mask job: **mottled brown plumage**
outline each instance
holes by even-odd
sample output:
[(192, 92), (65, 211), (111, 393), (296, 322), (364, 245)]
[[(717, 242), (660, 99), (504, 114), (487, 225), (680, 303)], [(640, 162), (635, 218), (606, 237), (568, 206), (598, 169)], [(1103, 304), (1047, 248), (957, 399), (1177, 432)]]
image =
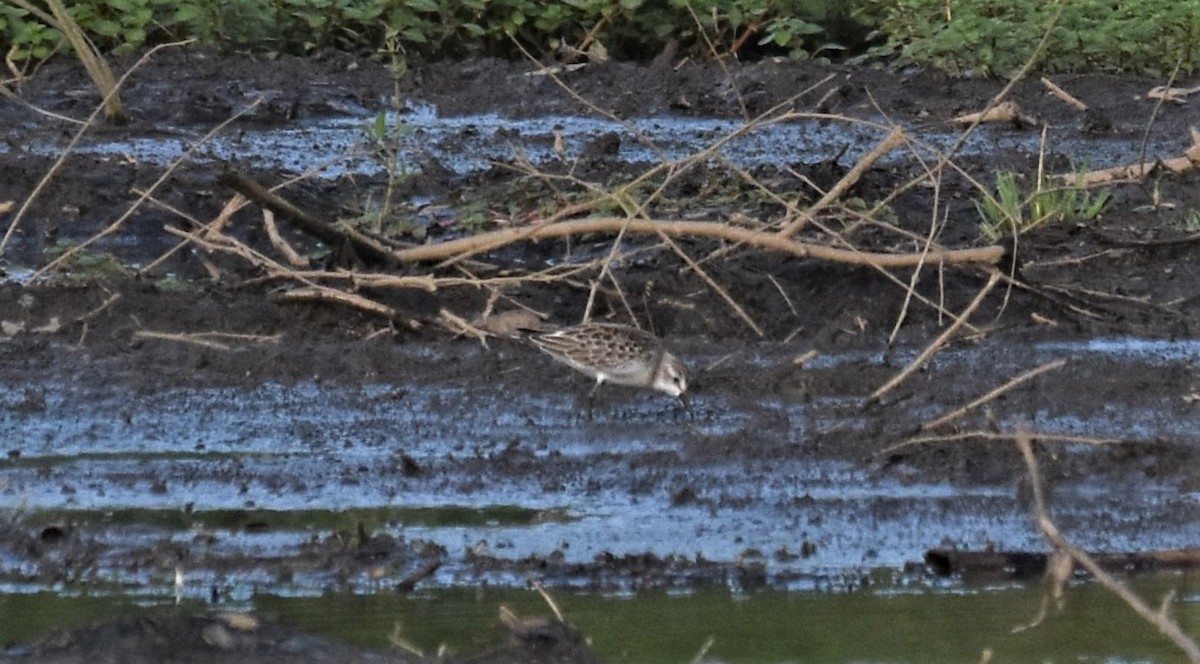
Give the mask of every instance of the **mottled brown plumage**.
[(561, 362), (595, 378), (597, 387), (604, 382), (657, 389), (678, 398), (687, 390), (686, 368), (681, 361), (664, 349), (659, 339), (651, 334), (627, 325), (607, 323), (587, 323), (533, 336), (529, 339), (539, 348)]

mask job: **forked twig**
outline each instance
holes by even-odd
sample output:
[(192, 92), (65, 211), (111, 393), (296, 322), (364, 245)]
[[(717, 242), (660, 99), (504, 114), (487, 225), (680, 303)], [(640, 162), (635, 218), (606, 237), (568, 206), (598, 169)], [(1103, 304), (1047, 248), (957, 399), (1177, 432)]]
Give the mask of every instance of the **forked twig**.
[(1033, 496), (1033, 520), (1047, 542), (1054, 549), (1067, 555), (1090, 574), (1103, 586), (1115, 594), (1144, 620), (1156, 628), (1182, 650), (1193, 664), (1200, 664), (1200, 645), (1180, 628), (1179, 624), (1168, 615), (1166, 602), (1157, 612), (1139, 597), (1102, 568), (1090, 555), (1070, 542), (1061, 532), (1048, 514), (1037, 459), (1032, 447), (1031, 434), (1021, 431), (1015, 436), (1014, 441), (1021, 453), (1027, 469)]

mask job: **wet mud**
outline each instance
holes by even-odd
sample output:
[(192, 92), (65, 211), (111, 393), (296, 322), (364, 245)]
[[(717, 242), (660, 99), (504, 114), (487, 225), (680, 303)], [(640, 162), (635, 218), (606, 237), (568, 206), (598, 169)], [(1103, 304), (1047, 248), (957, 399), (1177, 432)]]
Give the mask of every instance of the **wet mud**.
[[(1200, 494), (1200, 262), (1188, 212), (1200, 209), (1196, 173), (1168, 174), (1112, 188), (1113, 200), (1098, 220), (1051, 225), (1022, 236), (1004, 262), (1022, 285), (996, 288), (957, 337), (919, 372), (877, 400), (869, 395), (908, 365), (950, 322), (945, 314), (907, 300), (904, 284), (874, 270), (735, 248), (704, 267), (763, 331), (761, 336), (674, 254), (652, 250), (657, 240), (628, 239), (634, 258), (619, 265), (625, 300), (692, 367), (690, 411), (662, 395), (606, 385), (587, 416), (588, 381), (518, 341), (458, 339), (429, 324), (416, 329), (334, 305), (280, 302), (276, 284), (231, 262), (186, 248), (146, 273), (138, 273), (179, 241), (162, 228), (179, 220), (162, 206), (145, 205), (68, 271), (30, 280), (30, 272), (113, 222), (163, 170), (162, 159), (93, 150), (68, 159), (17, 229), (0, 265), (0, 434), (1, 582), (11, 589), (98, 584), (150, 588), (221, 602), (264, 584), (300, 594), (485, 584), (633, 591), (650, 588), (846, 589), (937, 572), (923, 563), (927, 550), (1045, 552), (1031, 521), (1025, 467), (1007, 436), (1022, 428), (1037, 434), (1053, 512), (1068, 536), (1088, 550), (1131, 554), (1196, 549)], [(616, 63), (588, 67), (564, 79), (581, 97), (619, 117), (736, 120), (815, 88), (793, 102), (797, 109), (880, 121), (883, 112), (915, 131), (946, 132), (948, 119), (980, 109), (1001, 87), (1000, 82), (808, 63), (760, 62), (725, 70), (701, 63), (670, 67)], [(339, 54), (278, 60), (192, 51), (160, 54), (132, 76), (124, 94), (132, 120), (121, 127), (98, 127), (86, 141), (189, 143), (260, 95), (265, 100), (234, 124), (233, 134), (292, 132), (332, 119), (369, 123), (394, 89), (385, 67)], [(1078, 75), (1056, 81), (1093, 106), (1086, 116), (1065, 107), (1034, 80), (1017, 86), (1013, 99), (1056, 132), (1045, 160), (1061, 171), (1083, 158), (1063, 145), (1102, 145), (1090, 156), (1123, 164), (1139, 157), (1110, 149), (1149, 134), (1153, 160), (1183, 153), (1192, 111), (1143, 99), (1156, 80)], [(583, 116), (589, 110), (526, 64), (483, 60), (422, 65), (403, 84), (408, 100), (445, 118), (489, 113), (503, 120)], [(533, 214), (545, 193), (507, 164), (457, 166), (453, 131), (414, 151), (415, 170), (401, 184), (406, 199), (450, 207), (479, 202), (497, 218)], [(48, 170), (70, 127), (7, 99), (0, 108), (0, 200), (22, 202)], [(223, 152), (188, 160), (157, 193), (160, 201), (210, 220), (231, 194), (218, 180), (229, 166), (272, 184), (303, 168)], [(796, 173), (828, 187), (854, 163), (836, 140), (774, 163), (767, 143), (746, 168), (793, 196), (805, 190)], [(384, 184), (382, 173), (348, 171), (301, 181), (287, 195), (330, 218), (349, 215)], [(38, 108), (80, 117), (96, 100), (81, 70), (59, 61), (20, 87), (21, 97)], [(995, 126), (964, 168), (988, 182), (998, 166), (1028, 171), (1037, 163), (1038, 126)], [(371, 293), (417, 322), (448, 309), (468, 318), (484, 308), (488, 293), (467, 289)], [(916, 291), (952, 311), (964, 310), (988, 278), (975, 269), (927, 267)], [(936, 195), (947, 207), (939, 241), (954, 246), (981, 244), (971, 188), (955, 177)], [(588, 285), (530, 285), (511, 297), (565, 324), (577, 321), (588, 303)], [(604, 255), (611, 238), (520, 245), (485, 257), (495, 264), (544, 265), (575, 255)], [(642, 168), (604, 138), (581, 133), (578, 175), (612, 183)], [(685, 178), (676, 194), (695, 197), (713, 217), (763, 209), (713, 187), (728, 175), (714, 168)], [(872, 171), (851, 193), (871, 203), (923, 169), (917, 159), (900, 159)], [(934, 191), (918, 188), (894, 200), (895, 224), (927, 236)], [(935, 429), (926, 425), (1036, 367), (1061, 364)], [(234, 218), (235, 232), (254, 247), (270, 248), (252, 212)], [(602, 290), (595, 314), (627, 321), (620, 297)], [(449, 216), (423, 227), (432, 240), (464, 232)], [(889, 238), (864, 226), (846, 233), (865, 248)], [(680, 240), (689, 256), (704, 256), (722, 246), (706, 240)], [(161, 334), (222, 333), (209, 344), (184, 343)], [(455, 129), (468, 154), (478, 148), (480, 129)], [(313, 141), (311, 162), (345, 148)], [(290, 241), (316, 253), (322, 246), (289, 228)], [(490, 129), (484, 141), (509, 146), (514, 136)]]

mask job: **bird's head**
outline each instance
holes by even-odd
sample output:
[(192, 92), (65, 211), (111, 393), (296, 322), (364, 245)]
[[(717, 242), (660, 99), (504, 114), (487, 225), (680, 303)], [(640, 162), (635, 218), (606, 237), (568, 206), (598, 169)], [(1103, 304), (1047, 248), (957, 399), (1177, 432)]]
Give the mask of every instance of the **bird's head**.
[(682, 395), (687, 389), (686, 367), (679, 359), (669, 353), (664, 353), (653, 381), (651, 387), (676, 397)]

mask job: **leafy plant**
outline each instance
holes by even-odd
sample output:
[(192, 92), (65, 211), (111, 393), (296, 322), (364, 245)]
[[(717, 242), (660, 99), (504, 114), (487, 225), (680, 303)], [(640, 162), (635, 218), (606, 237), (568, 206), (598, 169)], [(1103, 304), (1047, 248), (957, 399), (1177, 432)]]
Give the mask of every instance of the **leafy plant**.
[(789, 49), (789, 56), (798, 59), (808, 56), (808, 51), (803, 46), (803, 38), (808, 36), (822, 34), (825, 30), (820, 26), (797, 17), (782, 17), (773, 21), (767, 26), (766, 33), (759, 41), (759, 45), (772, 45)]
[(1185, 217), (1184, 224), (1185, 231), (1191, 234), (1200, 232), (1200, 211), (1196, 210), (1190, 210)]
[(401, 140), (408, 128), (404, 125), (390, 122), (388, 111), (379, 111), (371, 122), (367, 124), (365, 131), (369, 147), (369, 155), (386, 172), (387, 180), (383, 200), (378, 207), (368, 215), (373, 218), (373, 230), (381, 232), (386, 221), (392, 217), (396, 206), (396, 198), (398, 187), (409, 175), (403, 160)]
[(31, 18), (29, 10), (14, 4), (0, 3), (0, 32), (5, 38), (0, 44), (6, 43), (4, 49), (6, 56), (17, 63), (29, 60), (39, 61), (48, 57), (66, 41), (59, 32), (45, 23)]
[[(736, 50), (753, 36), (760, 45), (789, 50), (796, 58), (805, 56), (807, 38), (820, 32), (824, 17), (844, 15), (844, 4), (826, 0), (576, 0), (561, 3), (542, 0), (462, 0), (454, 3), (420, 0), (77, 0), (70, 5), (71, 13), (102, 52), (121, 52), (164, 41), (194, 37), (202, 42), (296, 52), (332, 47), (349, 51), (376, 52), (386, 38), (398, 39), (406, 48), (418, 48), (431, 57), (475, 52), (519, 56), (513, 40), (536, 52), (560, 45), (601, 44), (610, 52), (625, 57), (656, 54), (667, 39), (676, 39), (684, 50), (707, 54), (710, 41), (721, 54)], [(59, 35), (27, 12), (7, 2), (0, 4), (0, 44), (13, 60), (44, 58), (63, 42)]]
[(1082, 172), (1078, 176), (1074, 185), (1056, 186), (1047, 178), (1039, 174), (1033, 191), (1026, 195), (1021, 192), (1016, 174), (1010, 171), (999, 171), (996, 176), (997, 192), (995, 196), (986, 196), (975, 203), (981, 218), (980, 230), (990, 240), (996, 240), (1006, 235), (1019, 235), (1047, 223), (1052, 223), (1068, 219), (1093, 219), (1102, 211), (1111, 196), (1106, 190), (1095, 194), (1083, 188)]
[(1195, 3), (1172, 0), (1144, 0), (1134, 3), (1113, 3), (1102, 0), (1073, 0), (1067, 3), (1036, 0), (1015, 0), (1003, 3), (989, 0), (866, 0), (855, 16), (876, 28), (874, 36), (886, 41), (888, 51), (899, 54), (902, 60), (956, 72), (1006, 75), (1016, 70), (1027, 60), (1053, 15), (1063, 10), (1052, 32), (1040, 66), (1045, 71), (1074, 71), (1084, 69), (1132, 70), (1161, 75), (1180, 63), (1185, 72), (1194, 72), (1200, 64), (1200, 14)]

